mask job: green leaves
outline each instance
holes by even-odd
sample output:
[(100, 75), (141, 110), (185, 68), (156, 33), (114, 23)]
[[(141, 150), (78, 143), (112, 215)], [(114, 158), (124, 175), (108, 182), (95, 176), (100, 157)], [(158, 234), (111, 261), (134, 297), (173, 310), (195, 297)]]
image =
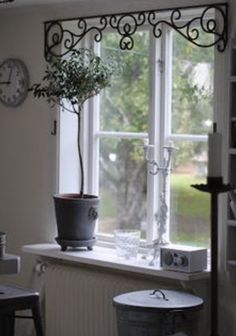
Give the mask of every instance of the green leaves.
[[(117, 63), (111, 59), (103, 60), (91, 50), (83, 48), (72, 52), (66, 59), (62, 59), (52, 58), (48, 63), (41, 83), (33, 84), (29, 91), (32, 91), (35, 98), (45, 98), (50, 102), (52, 101), (60, 106), (63, 99), (67, 99), (71, 104), (72, 109), (71, 112), (79, 113), (82, 106), (87, 99), (100, 93), (102, 89), (110, 85), (112, 75), (118, 71), (119, 67)], [(76, 105), (78, 106), (76, 110)]]
[[(95, 55), (93, 51), (88, 49), (79, 49), (73, 52), (65, 59), (52, 58), (48, 63), (41, 83), (37, 83), (33, 84), (29, 91), (32, 91), (35, 98), (45, 98), (48, 103), (61, 106), (67, 111), (78, 114), (78, 136), (80, 133), (80, 112), (85, 101), (91, 97), (97, 95), (103, 89), (110, 84), (111, 78), (114, 73), (118, 71), (118, 65), (115, 61), (107, 59), (106, 61), (102, 60), (99, 56)], [(81, 178), (80, 195), (82, 196), (84, 192), (84, 171), (80, 145), (80, 136), (77, 137), (79, 159), (81, 171)], [(70, 102), (70, 107), (63, 105), (63, 100), (65, 99)]]

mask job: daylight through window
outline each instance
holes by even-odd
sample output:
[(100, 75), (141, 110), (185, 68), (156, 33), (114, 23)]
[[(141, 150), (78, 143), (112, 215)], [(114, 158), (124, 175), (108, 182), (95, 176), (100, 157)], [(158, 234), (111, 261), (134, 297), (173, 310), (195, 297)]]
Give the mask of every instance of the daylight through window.
[(207, 133), (212, 129), (213, 104), (214, 48), (199, 48), (190, 43), (169, 27), (162, 27), (162, 37), (157, 39), (152, 34), (151, 27), (145, 26), (134, 35), (134, 48), (129, 51), (122, 51), (117, 46), (117, 33), (108, 29), (100, 43), (95, 43), (92, 38), (87, 42), (103, 57), (114, 56), (122, 65), (123, 71), (114, 78), (110, 87), (88, 104), (88, 108), (92, 109), (88, 120), (89, 131), (85, 133), (84, 143), (88, 144), (88, 159), (92, 168), (89, 173), (92, 177), (87, 183), (90, 191), (96, 192), (101, 196), (100, 213), (97, 234), (105, 239), (111, 237), (116, 228), (141, 229), (143, 239), (152, 240), (156, 233), (156, 215), (159, 210), (160, 193), (162, 186), (162, 175), (151, 175), (144, 154), (143, 146), (145, 138), (149, 140), (151, 158), (162, 164), (164, 152), (163, 147), (171, 141), (177, 149), (172, 162), (172, 171), (167, 190), (169, 211), (167, 237), (173, 243), (201, 246), (209, 246), (210, 233), (209, 214), (210, 205), (208, 195), (191, 188), (191, 184), (204, 182), (207, 174)]

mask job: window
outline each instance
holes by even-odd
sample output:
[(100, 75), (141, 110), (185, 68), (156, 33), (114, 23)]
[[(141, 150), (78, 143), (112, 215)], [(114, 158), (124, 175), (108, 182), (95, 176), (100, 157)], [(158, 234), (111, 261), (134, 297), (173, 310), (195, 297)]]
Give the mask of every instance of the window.
[(100, 237), (109, 238), (115, 228), (141, 228), (143, 239), (150, 241), (156, 236), (156, 215), (159, 210), (160, 194), (162, 190), (162, 174), (153, 175), (148, 172), (152, 168), (146, 162), (143, 148), (144, 140), (148, 139), (150, 146), (149, 154), (161, 167), (165, 154), (164, 146), (170, 141), (178, 148), (172, 160), (172, 170), (167, 189), (169, 211), (167, 237), (173, 243), (177, 243), (209, 247), (209, 214), (210, 204), (207, 194), (198, 192), (190, 187), (191, 183), (204, 183), (207, 171), (207, 134), (211, 128), (213, 116), (213, 102), (214, 48), (197, 48), (167, 26), (162, 29), (163, 33), (160, 39), (154, 38), (150, 27), (147, 26), (136, 32), (134, 39), (134, 48), (130, 51), (122, 51), (117, 48), (117, 34), (107, 29), (100, 43), (89, 41), (97, 52), (104, 57), (112, 56), (122, 63), (124, 69), (113, 81), (111, 86), (98, 97), (89, 102), (88, 106), (92, 113), (87, 113), (89, 120), (84, 120), (89, 130), (84, 133), (84, 142), (87, 146), (87, 151), (90, 170), (88, 173), (91, 178), (86, 182), (89, 192), (98, 193), (101, 198), (99, 222), (97, 232)]

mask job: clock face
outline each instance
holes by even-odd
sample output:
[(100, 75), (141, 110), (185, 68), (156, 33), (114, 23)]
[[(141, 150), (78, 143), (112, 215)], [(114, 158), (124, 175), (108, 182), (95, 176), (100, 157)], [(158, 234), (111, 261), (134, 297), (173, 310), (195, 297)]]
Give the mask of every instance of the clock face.
[(26, 67), (23, 62), (17, 59), (6, 59), (0, 66), (0, 100), (5, 106), (15, 107), (21, 104), (25, 99), (28, 92), (28, 84), (29, 82), (28, 77), (28, 73)]

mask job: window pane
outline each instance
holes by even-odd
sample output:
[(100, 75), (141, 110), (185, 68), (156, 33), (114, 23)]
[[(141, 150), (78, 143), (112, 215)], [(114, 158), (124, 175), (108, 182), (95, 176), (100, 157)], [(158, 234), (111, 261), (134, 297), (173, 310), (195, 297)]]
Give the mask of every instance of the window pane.
[[(213, 101), (213, 74), (214, 48), (200, 48), (190, 43), (177, 32), (173, 32), (173, 49), (172, 70), (173, 68), (172, 79), (172, 133), (179, 134), (205, 134), (209, 132), (210, 121), (212, 120), (213, 110), (212, 99)], [(201, 38), (209, 39), (206, 34)]]
[(170, 239), (172, 243), (182, 244), (196, 246), (205, 246), (209, 247), (210, 227), (210, 197), (208, 193), (202, 193), (191, 187), (191, 184), (206, 183), (207, 155), (207, 143), (193, 143), (185, 141), (186, 142), (176, 142), (176, 146), (179, 148), (175, 155), (173, 162), (173, 170), (171, 176), (170, 218)]
[(133, 36), (134, 40), (134, 48), (129, 51), (121, 51), (117, 46), (117, 42), (120, 38), (114, 33), (108, 33), (104, 35), (101, 44), (101, 53), (103, 57), (112, 56), (122, 65), (123, 69), (113, 80), (110, 87), (105, 89), (101, 94), (100, 117), (100, 129), (106, 131), (146, 132), (148, 123), (147, 119), (149, 106), (149, 35), (148, 31), (139, 31)]
[[(99, 232), (112, 234), (114, 229), (144, 229), (146, 218), (146, 166), (142, 147), (140, 145), (140, 140), (114, 139), (101, 139), (100, 144), (100, 191), (101, 203), (99, 221)], [(144, 238), (144, 234), (141, 236)]]

